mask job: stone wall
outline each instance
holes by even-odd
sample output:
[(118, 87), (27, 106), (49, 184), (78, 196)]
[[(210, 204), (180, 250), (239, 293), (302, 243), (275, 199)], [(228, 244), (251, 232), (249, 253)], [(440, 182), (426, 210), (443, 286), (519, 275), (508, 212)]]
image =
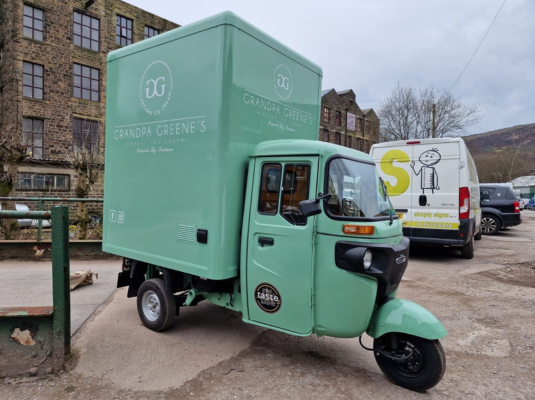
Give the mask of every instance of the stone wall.
[[(75, 171), (69, 166), (69, 156), (73, 148), (73, 123), (75, 117), (99, 122), (98, 148), (100, 152), (104, 152), (105, 136), (106, 58), (108, 52), (121, 47), (116, 44), (116, 14), (133, 20), (133, 43), (144, 40), (144, 29), (146, 25), (164, 32), (180, 26), (119, 0), (96, 1), (85, 10), (84, 5), (87, 1), (57, 0), (1, 0), (0, 8), (0, 137), (22, 137), (22, 118), (36, 118), (44, 121), (43, 160), (30, 160), (19, 167), (20, 172), (67, 174), (71, 176), (70, 191), (61, 191), (17, 190), (16, 196), (74, 197), (77, 178)], [(73, 98), (73, 63), (81, 64), (100, 70), (100, 98), (98, 102)], [(97, 18), (100, 24), (99, 51), (90, 50), (73, 44), (73, 11)], [(23, 97), (23, 61), (44, 65), (44, 100)], [(24, 3), (44, 11), (44, 41), (39, 41), (23, 36), (23, 9)], [(102, 197), (103, 191), (102, 182), (98, 182), (89, 197)]]

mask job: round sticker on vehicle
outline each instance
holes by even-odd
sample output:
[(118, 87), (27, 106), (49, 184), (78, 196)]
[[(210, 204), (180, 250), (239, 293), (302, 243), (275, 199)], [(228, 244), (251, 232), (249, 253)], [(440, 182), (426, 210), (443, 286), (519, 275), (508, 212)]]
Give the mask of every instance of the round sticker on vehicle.
[(278, 312), (280, 309), (282, 304), (281, 297), (277, 289), (273, 286), (267, 283), (262, 283), (256, 287), (255, 292), (255, 300), (257, 304), (264, 312), (272, 314)]

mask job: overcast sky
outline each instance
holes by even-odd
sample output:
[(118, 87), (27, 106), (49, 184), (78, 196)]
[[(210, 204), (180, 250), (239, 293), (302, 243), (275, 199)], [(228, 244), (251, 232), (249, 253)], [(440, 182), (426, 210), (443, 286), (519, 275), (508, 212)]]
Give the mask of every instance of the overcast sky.
[[(270, 0), (266, 1), (242, 0), (227, 1), (221, 0), (182, 1), (164, 0), (126, 0), (132, 4), (182, 25), (188, 24), (225, 10), (230, 10), (324, 68), (323, 89), (334, 88), (338, 91), (353, 88), (360, 108), (379, 108), (379, 103), (398, 82), (421, 88), (432, 84), (439, 89), (450, 89), (477, 47), (504, 0), (356, 0), (342, 1)], [(517, 125), (535, 122), (535, 0), (507, 0), (485, 40), (470, 65), (451, 92), (467, 103), (477, 103), (482, 110), (483, 120), (468, 130), (471, 134)]]

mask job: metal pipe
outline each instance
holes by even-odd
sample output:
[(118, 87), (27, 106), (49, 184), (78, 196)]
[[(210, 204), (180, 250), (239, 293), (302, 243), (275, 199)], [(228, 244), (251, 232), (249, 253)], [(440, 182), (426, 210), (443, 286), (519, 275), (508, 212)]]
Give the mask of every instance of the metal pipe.
[(4, 210), (0, 210), (0, 219), (51, 219), (51, 215), (50, 211), (24, 211)]
[[(38, 220), (38, 226), (37, 241), (41, 241), (42, 237), (42, 219)], [(43, 202), (41, 199), (39, 202), (39, 211), (42, 211), (43, 209)]]
[(103, 199), (93, 198), (52, 198), (32, 197), (0, 197), (0, 201), (47, 201), (51, 202), (55, 201), (66, 202), (103, 202)]

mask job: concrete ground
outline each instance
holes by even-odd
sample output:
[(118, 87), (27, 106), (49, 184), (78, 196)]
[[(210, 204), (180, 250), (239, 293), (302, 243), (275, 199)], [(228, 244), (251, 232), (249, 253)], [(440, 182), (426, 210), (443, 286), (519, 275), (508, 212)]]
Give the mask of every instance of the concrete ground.
[[(30, 261), (26, 262), (20, 261), (1, 261), (0, 266), (0, 307), (17, 307), (52, 306), (52, 269), (50, 261)], [(82, 261), (70, 260), (70, 267), (71, 273), (81, 270), (90, 270), (98, 275), (98, 279), (94, 278), (94, 283), (91, 285), (78, 287), (71, 292), (71, 334), (75, 333), (100, 305), (104, 303), (116, 289), (117, 275), (121, 268), (121, 260)]]
[[(423, 305), (440, 319), (450, 333), (442, 341), (448, 365), (443, 380), (434, 388), (423, 394), (407, 391), (388, 382), (375, 363), (373, 354), (362, 349), (356, 339), (338, 339), (326, 337), (295, 337), (243, 323), (237, 313), (206, 303), (182, 310), (173, 327), (162, 333), (151, 332), (142, 325), (137, 314), (135, 299), (127, 299), (125, 290), (119, 288), (74, 337), (74, 350), (77, 356), (69, 373), (43, 380), (0, 383), (0, 398), (5, 399), (193, 399), (254, 399), (258, 398), (309, 399), (535, 399), (535, 212), (523, 211), (523, 224), (477, 242), (475, 256), (472, 260), (461, 259), (459, 250), (433, 247), (411, 247), (410, 262), (398, 295)], [(370, 337), (364, 337), (365, 344), (371, 345)]]

